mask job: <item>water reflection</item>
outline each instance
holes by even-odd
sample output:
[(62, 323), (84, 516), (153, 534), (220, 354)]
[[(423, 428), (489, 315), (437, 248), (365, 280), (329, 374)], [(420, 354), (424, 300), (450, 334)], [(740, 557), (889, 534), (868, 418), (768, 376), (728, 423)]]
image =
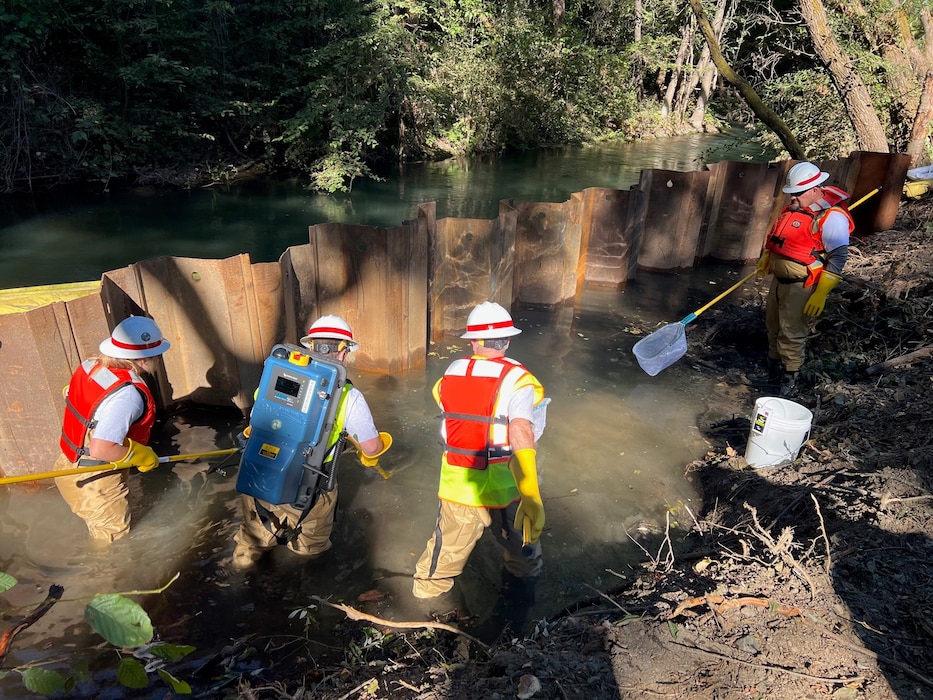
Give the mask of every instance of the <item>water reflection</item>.
[(308, 243), (307, 226), (327, 222), (393, 227), (417, 216), (419, 204), (436, 201), (438, 217), (494, 219), (501, 200), (564, 202), (574, 193), (592, 187), (626, 189), (637, 184), (641, 170), (655, 168), (684, 171), (703, 169), (705, 163), (727, 160), (769, 161), (768, 155), (752, 148), (740, 130), (718, 134), (701, 134), (630, 143), (607, 143), (587, 147), (528, 152), (507, 157), (406, 165), (386, 174), (384, 182), (358, 181), (350, 194), (332, 195), (310, 193), (296, 181), (274, 182), (267, 179), (244, 182), (230, 188), (215, 187), (188, 192), (164, 192), (149, 188), (95, 195), (78, 195), (60, 191), (28, 200), (0, 197), (0, 288), (96, 280), (105, 272), (142, 260), (163, 256), (222, 258), (248, 252), (253, 262), (277, 261), (287, 247)]
[[(454, 336), (435, 345), (426, 370), (385, 376), (349, 371), (367, 397), (378, 425), (392, 433), (396, 441), (382, 464), (393, 475), (386, 481), (347, 454), (339, 474), (341, 500), (333, 537), (334, 549), (310, 563), (280, 548), (249, 573), (234, 573), (229, 566), (238, 521), (234, 467), (218, 473), (202, 463), (166, 465), (147, 475), (132, 474), (134, 526), (130, 536), (105, 549), (90, 548), (82, 523), (71, 514), (50, 481), (36, 489), (0, 488), (0, 570), (19, 578), (19, 585), (0, 596), (0, 611), (39, 603), (51, 583), (63, 584), (68, 602), (100, 592), (155, 590), (179, 572), (181, 576), (166, 592), (141, 598), (161, 640), (195, 645), (202, 655), (248, 635), (314, 635), (322, 645), (333, 644), (329, 631), (344, 615), (329, 609), (312, 611), (321, 628), (306, 631), (306, 621), (289, 614), (315, 604), (314, 596), (344, 602), (388, 620), (423, 620), (429, 611), (411, 596), (411, 573), (435, 522), (440, 453), (437, 412), (428, 390), (452, 358), (468, 348)], [(515, 310), (516, 325), (524, 330), (509, 351), (541, 379), (552, 401), (539, 453), (548, 524), (543, 539), (546, 564), (529, 620), (550, 616), (598, 589), (607, 591), (633, 579), (645, 554), (632, 540), (663, 529), (668, 512), (686, 524), (684, 509), (697, 497), (682, 468), (708, 449), (697, 424), (716, 397), (713, 381), (696, 375), (685, 359), (652, 378), (640, 370), (630, 349), (637, 338), (627, 331), (678, 319), (734, 282), (741, 271), (719, 266), (677, 276), (641, 274), (625, 292), (587, 292), (578, 308), (551, 312)], [(112, 674), (113, 656), (93, 648), (100, 642), (83, 621), (83, 601), (62, 603), (17, 637), (4, 667), (81, 656)], [(161, 454), (189, 454), (230, 447), (241, 417), (204, 409), (175, 415), (161, 429), (156, 449)], [(487, 532), (457, 583), (466, 607), (478, 625), (490, 616), (501, 586), (500, 550)], [(10, 698), (27, 696), (16, 673), (0, 680), (0, 694)], [(384, 598), (359, 603), (359, 595), (376, 589)], [(108, 677), (102, 669), (95, 681), (106, 686)]]

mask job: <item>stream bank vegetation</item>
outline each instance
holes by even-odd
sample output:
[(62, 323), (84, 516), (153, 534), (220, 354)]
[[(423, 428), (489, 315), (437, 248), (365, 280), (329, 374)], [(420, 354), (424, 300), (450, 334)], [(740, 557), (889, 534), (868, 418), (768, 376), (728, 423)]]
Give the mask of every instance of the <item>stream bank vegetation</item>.
[(586, 143), (609, 138), (635, 140), (742, 124), (767, 153), (814, 159), (846, 158), (853, 149), (909, 153), (915, 165), (931, 159), (929, 136), (933, 113), (933, 24), (927, 0), (799, 1), (720, 0), (682, 4), (654, 0), (469, 2), (378, 0), (344, 3), (321, 0), (154, 0), (150, 2), (10, 0), (0, 18), (0, 193), (35, 191), (66, 183), (86, 183), (98, 192), (119, 185), (192, 187), (231, 182), (245, 174), (298, 175), (309, 188), (328, 192), (349, 191), (358, 178), (377, 178), (397, 163)]

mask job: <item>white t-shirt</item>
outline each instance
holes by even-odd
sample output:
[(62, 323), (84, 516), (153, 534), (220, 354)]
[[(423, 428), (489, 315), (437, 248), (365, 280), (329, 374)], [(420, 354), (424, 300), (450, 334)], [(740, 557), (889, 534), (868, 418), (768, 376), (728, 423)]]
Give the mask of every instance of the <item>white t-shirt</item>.
[(351, 387), (347, 395), (346, 419), (345, 428), (349, 436), (353, 438), (358, 444), (374, 438), (379, 434), (375, 426), (372, 414), (363, 394), (355, 387)]
[(830, 211), (825, 218), (821, 231), (823, 246), (826, 251), (830, 252), (840, 247), (849, 245), (849, 220), (841, 211)]
[(143, 415), (145, 408), (143, 397), (135, 386), (129, 385), (121, 388), (106, 397), (98, 407), (93, 417), (98, 423), (93, 431), (93, 438), (105, 440), (118, 444), (122, 444), (132, 424), (136, 422)]

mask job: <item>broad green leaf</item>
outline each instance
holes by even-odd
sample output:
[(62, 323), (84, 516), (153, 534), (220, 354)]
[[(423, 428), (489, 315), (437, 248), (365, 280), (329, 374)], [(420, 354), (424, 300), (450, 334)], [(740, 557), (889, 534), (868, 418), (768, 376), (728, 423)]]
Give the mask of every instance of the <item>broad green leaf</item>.
[(177, 662), (195, 650), (195, 647), (188, 645), (162, 644), (156, 644), (148, 647), (148, 652), (157, 658), (171, 662)]
[(117, 670), (117, 680), (124, 686), (130, 688), (137, 689), (146, 688), (149, 684), (149, 680), (145, 668), (140, 662), (133, 658), (125, 657), (121, 661)]
[(0, 593), (10, 589), (17, 584), (18, 580), (14, 577), (4, 572), (0, 572)]
[(23, 682), (26, 688), (30, 691), (44, 695), (50, 695), (65, 689), (65, 682), (62, 676), (58, 672), (40, 668), (30, 668), (22, 673)]
[(144, 609), (136, 603), (118, 594), (96, 595), (85, 608), (85, 618), (92, 628), (114, 646), (122, 648), (133, 648), (150, 642), (153, 636), (153, 630), (151, 621)]
[(158, 669), (157, 671), (162, 680), (173, 689), (173, 691), (179, 694), (186, 695), (191, 694), (191, 687), (186, 681), (179, 680), (163, 669)]

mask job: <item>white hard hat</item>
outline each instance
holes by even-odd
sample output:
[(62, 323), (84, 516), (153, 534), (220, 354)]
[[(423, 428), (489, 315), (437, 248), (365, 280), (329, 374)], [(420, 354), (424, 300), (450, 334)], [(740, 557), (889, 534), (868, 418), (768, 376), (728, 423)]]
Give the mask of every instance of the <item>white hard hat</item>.
[(119, 359), (141, 359), (161, 355), (170, 348), (170, 343), (164, 339), (161, 331), (152, 319), (142, 316), (131, 316), (118, 324), (112, 332), (111, 337), (101, 342), (98, 348), (102, 354)]
[(352, 330), (345, 320), (337, 316), (331, 315), (325, 315), (313, 322), (305, 336), (300, 339), (302, 345), (310, 348), (312, 339), (333, 339), (346, 341), (348, 350), (352, 351), (358, 348), (358, 344), (353, 338)]
[(782, 188), (784, 193), (791, 194), (799, 194), (804, 192), (823, 183), (830, 177), (829, 173), (822, 171), (814, 164), (807, 162), (802, 162), (792, 166), (788, 172), (785, 186)]
[(512, 318), (508, 311), (497, 303), (487, 301), (479, 304), (470, 313), (467, 321), (466, 332), (459, 337), (466, 339), (489, 339), (510, 337), (523, 332), (514, 326)]

